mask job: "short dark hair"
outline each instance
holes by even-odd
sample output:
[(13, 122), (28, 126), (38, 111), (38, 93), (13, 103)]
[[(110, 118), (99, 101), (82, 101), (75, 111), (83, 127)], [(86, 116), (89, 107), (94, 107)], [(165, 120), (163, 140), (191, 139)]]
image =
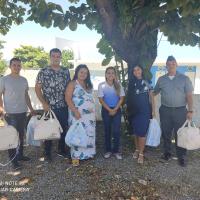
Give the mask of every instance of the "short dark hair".
[(50, 55), (50, 57), (53, 52), (56, 53), (60, 53), (61, 56), (62, 54), (61, 50), (57, 48), (53, 48), (52, 50), (51, 48), (49, 55)]
[(172, 56), (168, 56), (166, 63), (169, 61), (176, 61), (175, 57), (171, 55)]
[(15, 57), (13, 57), (10, 61), (10, 67), (12, 63), (12, 62), (17, 61), (17, 62), (21, 62), (21, 60), (19, 58)]

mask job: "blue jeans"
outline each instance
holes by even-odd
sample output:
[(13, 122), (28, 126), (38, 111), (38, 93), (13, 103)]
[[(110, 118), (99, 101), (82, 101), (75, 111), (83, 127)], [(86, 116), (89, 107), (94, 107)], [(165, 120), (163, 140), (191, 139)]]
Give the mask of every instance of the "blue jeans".
[[(121, 112), (120, 108), (114, 116), (110, 116), (108, 111), (104, 108), (102, 106), (102, 117), (104, 125), (105, 143), (105, 151), (108, 152), (118, 153), (119, 152), (120, 142), (120, 138), (121, 120)], [(113, 137), (113, 149), (112, 146), (112, 135)]]
[[(8, 114), (5, 115), (5, 120), (7, 121), (8, 125), (13, 125), (11, 126), (15, 127), (19, 134), (20, 144), (18, 155), (12, 162), (12, 163), (16, 163), (18, 159), (19, 156), (23, 156), (23, 152), (24, 138), (25, 129), (26, 117), (26, 113), (24, 112), (25, 113)], [(9, 154), (9, 158), (12, 159), (16, 153), (16, 149), (9, 149), (8, 152)]]
[[(62, 134), (61, 132), (61, 137), (58, 144), (58, 152), (62, 152), (65, 153), (65, 138), (68, 126), (68, 108), (66, 107), (62, 107), (64, 108), (54, 109), (53, 110), (53, 111), (55, 114), (63, 130)], [(52, 142), (51, 140), (47, 140), (44, 142), (45, 146), (45, 153), (46, 155), (50, 155), (51, 154)]]

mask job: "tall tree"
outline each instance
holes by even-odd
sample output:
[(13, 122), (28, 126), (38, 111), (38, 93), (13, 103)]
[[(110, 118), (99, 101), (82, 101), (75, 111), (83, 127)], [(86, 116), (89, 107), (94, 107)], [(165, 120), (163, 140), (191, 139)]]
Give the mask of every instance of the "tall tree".
[(34, 21), (48, 28), (52, 26), (58, 27), (62, 30), (68, 26), (71, 30), (76, 30), (78, 24), (85, 24), (88, 28), (98, 30), (96, 31), (102, 35), (102, 44), (112, 47), (111, 51), (104, 52), (107, 58), (107, 62), (115, 54), (128, 63), (129, 71), (138, 63), (148, 70), (154, 61), (157, 55), (157, 43), (158, 31), (161, 31), (167, 37), (171, 44), (190, 45), (192, 46), (199, 45), (200, 41), (200, 1), (194, 0), (88, 0), (84, 3), (79, 2), (79, 0), (68, 0), (73, 4), (69, 7), (67, 7), (68, 3), (66, 1), (66, 7), (56, 4), (51, 1), (46, 2), (45, 0), (1, 0), (0, 5), (1, 18), (0, 19), (0, 32), (4, 34), (7, 32), (13, 23), (19, 24), (24, 22), (23, 16), (26, 15), (28, 20)]
[(4, 47), (4, 45), (5, 41), (0, 40), (0, 75), (1, 77), (4, 73), (7, 67), (7, 63), (6, 62), (3, 58), (3, 53), (1, 51)]
[(0, 40), (0, 58), (1, 60), (3, 56), (3, 53), (1, 51), (4, 47), (4, 45), (5, 41)]
[(74, 51), (68, 50), (63, 50), (62, 53), (62, 65), (65, 67), (69, 68), (73, 68), (73, 64), (69, 62), (69, 60), (73, 60), (74, 59), (73, 52)]
[(21, 45), (21, 47), (14, 50), (14, 56), (20, 58), (22, 62), (24, 68), (31, 68), (36, 69), (40, 68), (45, 67), (48, 65), (48, 61), (49, 57), (47, 51), (46, 53), (42, 47), (37, 47)]

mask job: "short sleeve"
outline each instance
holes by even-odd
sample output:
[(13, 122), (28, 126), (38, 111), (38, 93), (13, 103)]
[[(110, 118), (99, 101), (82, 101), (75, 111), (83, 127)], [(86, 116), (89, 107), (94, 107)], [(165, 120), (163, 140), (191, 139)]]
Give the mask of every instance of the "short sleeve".
[(26, 90), (29, 90), (29, 87), (27, 79), (25, 79), (25, 84)]
[(125, 94), (123, 86), (120, 84), (120, 97), (126, 96), (125, 95)]
[(3, 93), (5, 88), (4, 79), (2, 76), (0, 79), (0, 93)]
[(36, 83), (41, 84), (45, 83), (44, 82), (44, 75), (42, 70), (40, 70), (36, 78)]
[(102, 98), (104, 95), (103, 90), (101, 82), (98, 86), (98, 94), (97, 94), (99, 98)]
[(67, 82), (70, 82), (71, 81), (69, 69), (66, 70)]
[(185, 88), (185, 93), (192, 93), (194, 90), (191, 80), (190, 81), (189, 77), (186, 77)]
[(153, 90), (154, 93), (157, 94), (159, 93), (161, 89), (160, 88), (160, 77), (157, 81), (157, 82)]

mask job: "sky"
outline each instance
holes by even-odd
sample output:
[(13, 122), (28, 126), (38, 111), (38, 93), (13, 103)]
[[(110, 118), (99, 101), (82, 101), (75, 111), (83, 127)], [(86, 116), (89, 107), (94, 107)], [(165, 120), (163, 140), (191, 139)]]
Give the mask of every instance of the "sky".
[[(96, 31), (92, 31), (83, 25), (79, 25), (76, 31), (70, 31), (68, 27), (64, 30), (60, 30), (57, 28), (50, 28), (48, 29), (32, 22), (25, 22), (24, 24), (17, 26), (13, 25), (9, 32), (4, 36), (0, 35), (0, 39), (5, 41), (3, 53), (6, 60), (8, 60), (13, 56), (13, 52), (15, 48), (19, 48), (21, 44), (22, 45), (31, 45), (35, 47), (42, 46), (47, 51), (55, 47), (55, 39), (56, 37), (74, 41), (77, 42), (79, 47), (81, 60), (88, 61), (97, 62), (101, 62), (104, 57), (99, 53), (96, 47), (97, 43), (101, 37)], [(165, 62), (168, 55), (174, 55), (178, 62), (200, 62), (200, 48), (196, 47), (185, 46), (171, 45), (164, 36), (161, 41), (158, 48), (158, 54), (157, 58), (155, 62)], [(159, 34), (158, 41), (160, 38)]]

